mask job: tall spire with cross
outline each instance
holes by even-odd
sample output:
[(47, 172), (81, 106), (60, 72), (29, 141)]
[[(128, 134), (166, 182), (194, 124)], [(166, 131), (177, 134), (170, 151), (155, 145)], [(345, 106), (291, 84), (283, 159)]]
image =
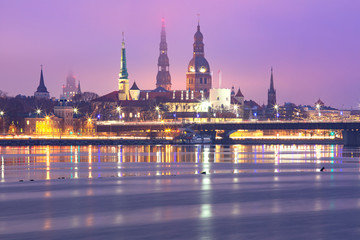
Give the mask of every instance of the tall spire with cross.
[(122, 32), (122, 41), (121, 58), (120, 71), (119, 75), (119, 79), (127, 79), (128, 77), (128, 75), (126, 63), (126, 51), (125, 47), (124, 32)]
[(167, 90), (171, 90), (171, 76), (169, 72), (169, 59), (167, 53), (167, 45), (166, 38), (165, 25), (165, 21), (163, 17), (162, 19), (161, 35), (160, 48), (160, 54), (158, 60), (158, 71), (156, 79), (156, 88), (161, 87)]
[(122, 32), (122, 40), (121, 59), (119, 77), (119, 89), (118, 96), (119, 100), (130, 100), (129, 85), (128, 73), (126, 63), (126, 52), (125, 47), (124, 32)]
[(41, 66), (40, 81), (38, 88), (37, 86), (37, 91), (34, 93), (34, 97), (38, 99), (49, 99), (50, 97), (50, 96), (49, 92), (48, 92), (44, 82), (43, 69), (43, 65), (39, 65)]
[(276, 91), (274, 87), (273, 73), (273, 69), (271, 66), (271, 71), (270, 84), (270, 88), (268, 90), (268, 105), (266, 105), (270, 108), (273, 108), (276, 104)]

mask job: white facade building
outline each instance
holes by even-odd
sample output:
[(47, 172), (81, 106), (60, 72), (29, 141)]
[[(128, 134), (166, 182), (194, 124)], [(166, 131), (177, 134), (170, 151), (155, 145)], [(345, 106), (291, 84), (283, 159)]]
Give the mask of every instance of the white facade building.
[(216, 110), (229, 110), (231, 105), (231, 91), (232, 90), (223, 88), (221, 89), (210, 89), (210, 93), (209, 98), (211, 107)]

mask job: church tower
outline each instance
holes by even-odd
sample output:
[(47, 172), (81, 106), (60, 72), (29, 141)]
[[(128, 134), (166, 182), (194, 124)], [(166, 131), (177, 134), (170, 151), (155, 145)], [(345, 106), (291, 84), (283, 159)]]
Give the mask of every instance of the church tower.
[(164, 18), (162, 18), (161, 40), (160, 45), (160, 54), (158, 60), (158, 71), (156, 79), (156, 88), (161, 87), (169, 91), (171, 90), (171, 77), (169, 71), (169, 59), (167, 55), (167, 44), (166, 40), (165, 23)]
[(210, 72), (210, 68), (208, 63), (204, 56), (204, 49), (203, 36), (200, 30), (200, 26), (198, 21), (197, 31), (194, 36), (193, 53), (193, 57), (190, 61), (188, 66), (188, 70), (186, 74), (186, 89), (193, 91), (201, 91), (208, 92), (212, 87), (212, 77)]
[(81, 95), (82, 94), (80, 86), (80, 81), (78, 81), (78, 83), (77, 94)]
[(268, 90), (268, 102), (267, 107), (270, 108), (274, 108), (274, 107), (276, 104), (276, 91), (274, 87), (273, 74), (273, 68), (271, 68), (271, 73), (270, 84), (270, 88)]
[(44, 83), (44, 80), (42, 66), (41, 64), (41, 71), (40, 78), (40, 82), (36, 92), (34, 93), (34, 97), (37, 99), (50, 99), (50, 95)]
[(127, 69), (126, 64), (126, 55), (124, 37), (124, 33), (122, 33), (122, 42), (121, 61), (119, 77), (119, 89), (118, 96), (119, 100), (128, 100), (130, 99), (129, 95), (129, 82)]

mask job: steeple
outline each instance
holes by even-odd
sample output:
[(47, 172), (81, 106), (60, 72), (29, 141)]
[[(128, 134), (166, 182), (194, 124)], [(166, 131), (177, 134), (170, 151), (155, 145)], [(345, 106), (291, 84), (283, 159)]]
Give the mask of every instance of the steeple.
[(271, 66), (271, 74), (270, 85), (270, 89), (269, 90), (273, 92), (275, 92), (273, 78), (273, 69)]
[(203, 36), (200, 30), (200, 26), (198, 21), (197, 30), (197, 31), (194, 36), (193, 53), (195, 55), (205, 56), (204, 55), (204, 49)]
[(124, 32), (122, 34), (122, 40), (121, 59), (119, 77), (119, 86), (118, 99), (121, 100), (128, 100), (130, 99), (129, 86), (128, 74), (126, 64), (126, 53), (125, 49)]
[(37, 86), (37, 90), (34, 94), (34, 97), (37, 98), (49, 99), (50, 97), (50, 95), (44, 83), (44, 81), (42, 65), (41, 65), (40, 82), (38, 88)]
[(156, 79), (156, 88), (161, 87), (167, 90), (171, 90), (171, 77), (169, 71), (169, 59), (167, 55), (167, 44), (166, 40), (165, 23), (164, 18), (162, 18), (161, 37), (160, 46), (159, 51), (160, 49), (160, 54), (158, 60), (158, 71)]
[(120, 68), (119, 79), (128, 79), (128, 74), (126, 64), (126, 53), (125, 46), (124, 35), (124, 31), (122, 34), (122, 42), (121, 59), (121, 63)]
[(47, 88), (45, 87), (43, 73), (42, 64), (41, 67), (40, 81), (39, 85), (37, 89), (37, 92), (47, 92)]
[(270, 88), (268, 90), (268, 103), (267, 107), (269, 108), (273, 108), (275, 106), (276, 102), (276, 91), (274, 87), (273, 73), (273, 69), (271, 66), (271, 71), (270, 84)]

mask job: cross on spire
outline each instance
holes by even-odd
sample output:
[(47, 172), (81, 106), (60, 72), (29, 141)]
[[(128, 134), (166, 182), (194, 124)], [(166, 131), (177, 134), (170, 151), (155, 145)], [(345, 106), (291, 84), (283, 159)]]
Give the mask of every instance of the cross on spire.
[(122, 33), (122, 48), (126, 47), (125, 46), (124, 33), (123, 31)]

